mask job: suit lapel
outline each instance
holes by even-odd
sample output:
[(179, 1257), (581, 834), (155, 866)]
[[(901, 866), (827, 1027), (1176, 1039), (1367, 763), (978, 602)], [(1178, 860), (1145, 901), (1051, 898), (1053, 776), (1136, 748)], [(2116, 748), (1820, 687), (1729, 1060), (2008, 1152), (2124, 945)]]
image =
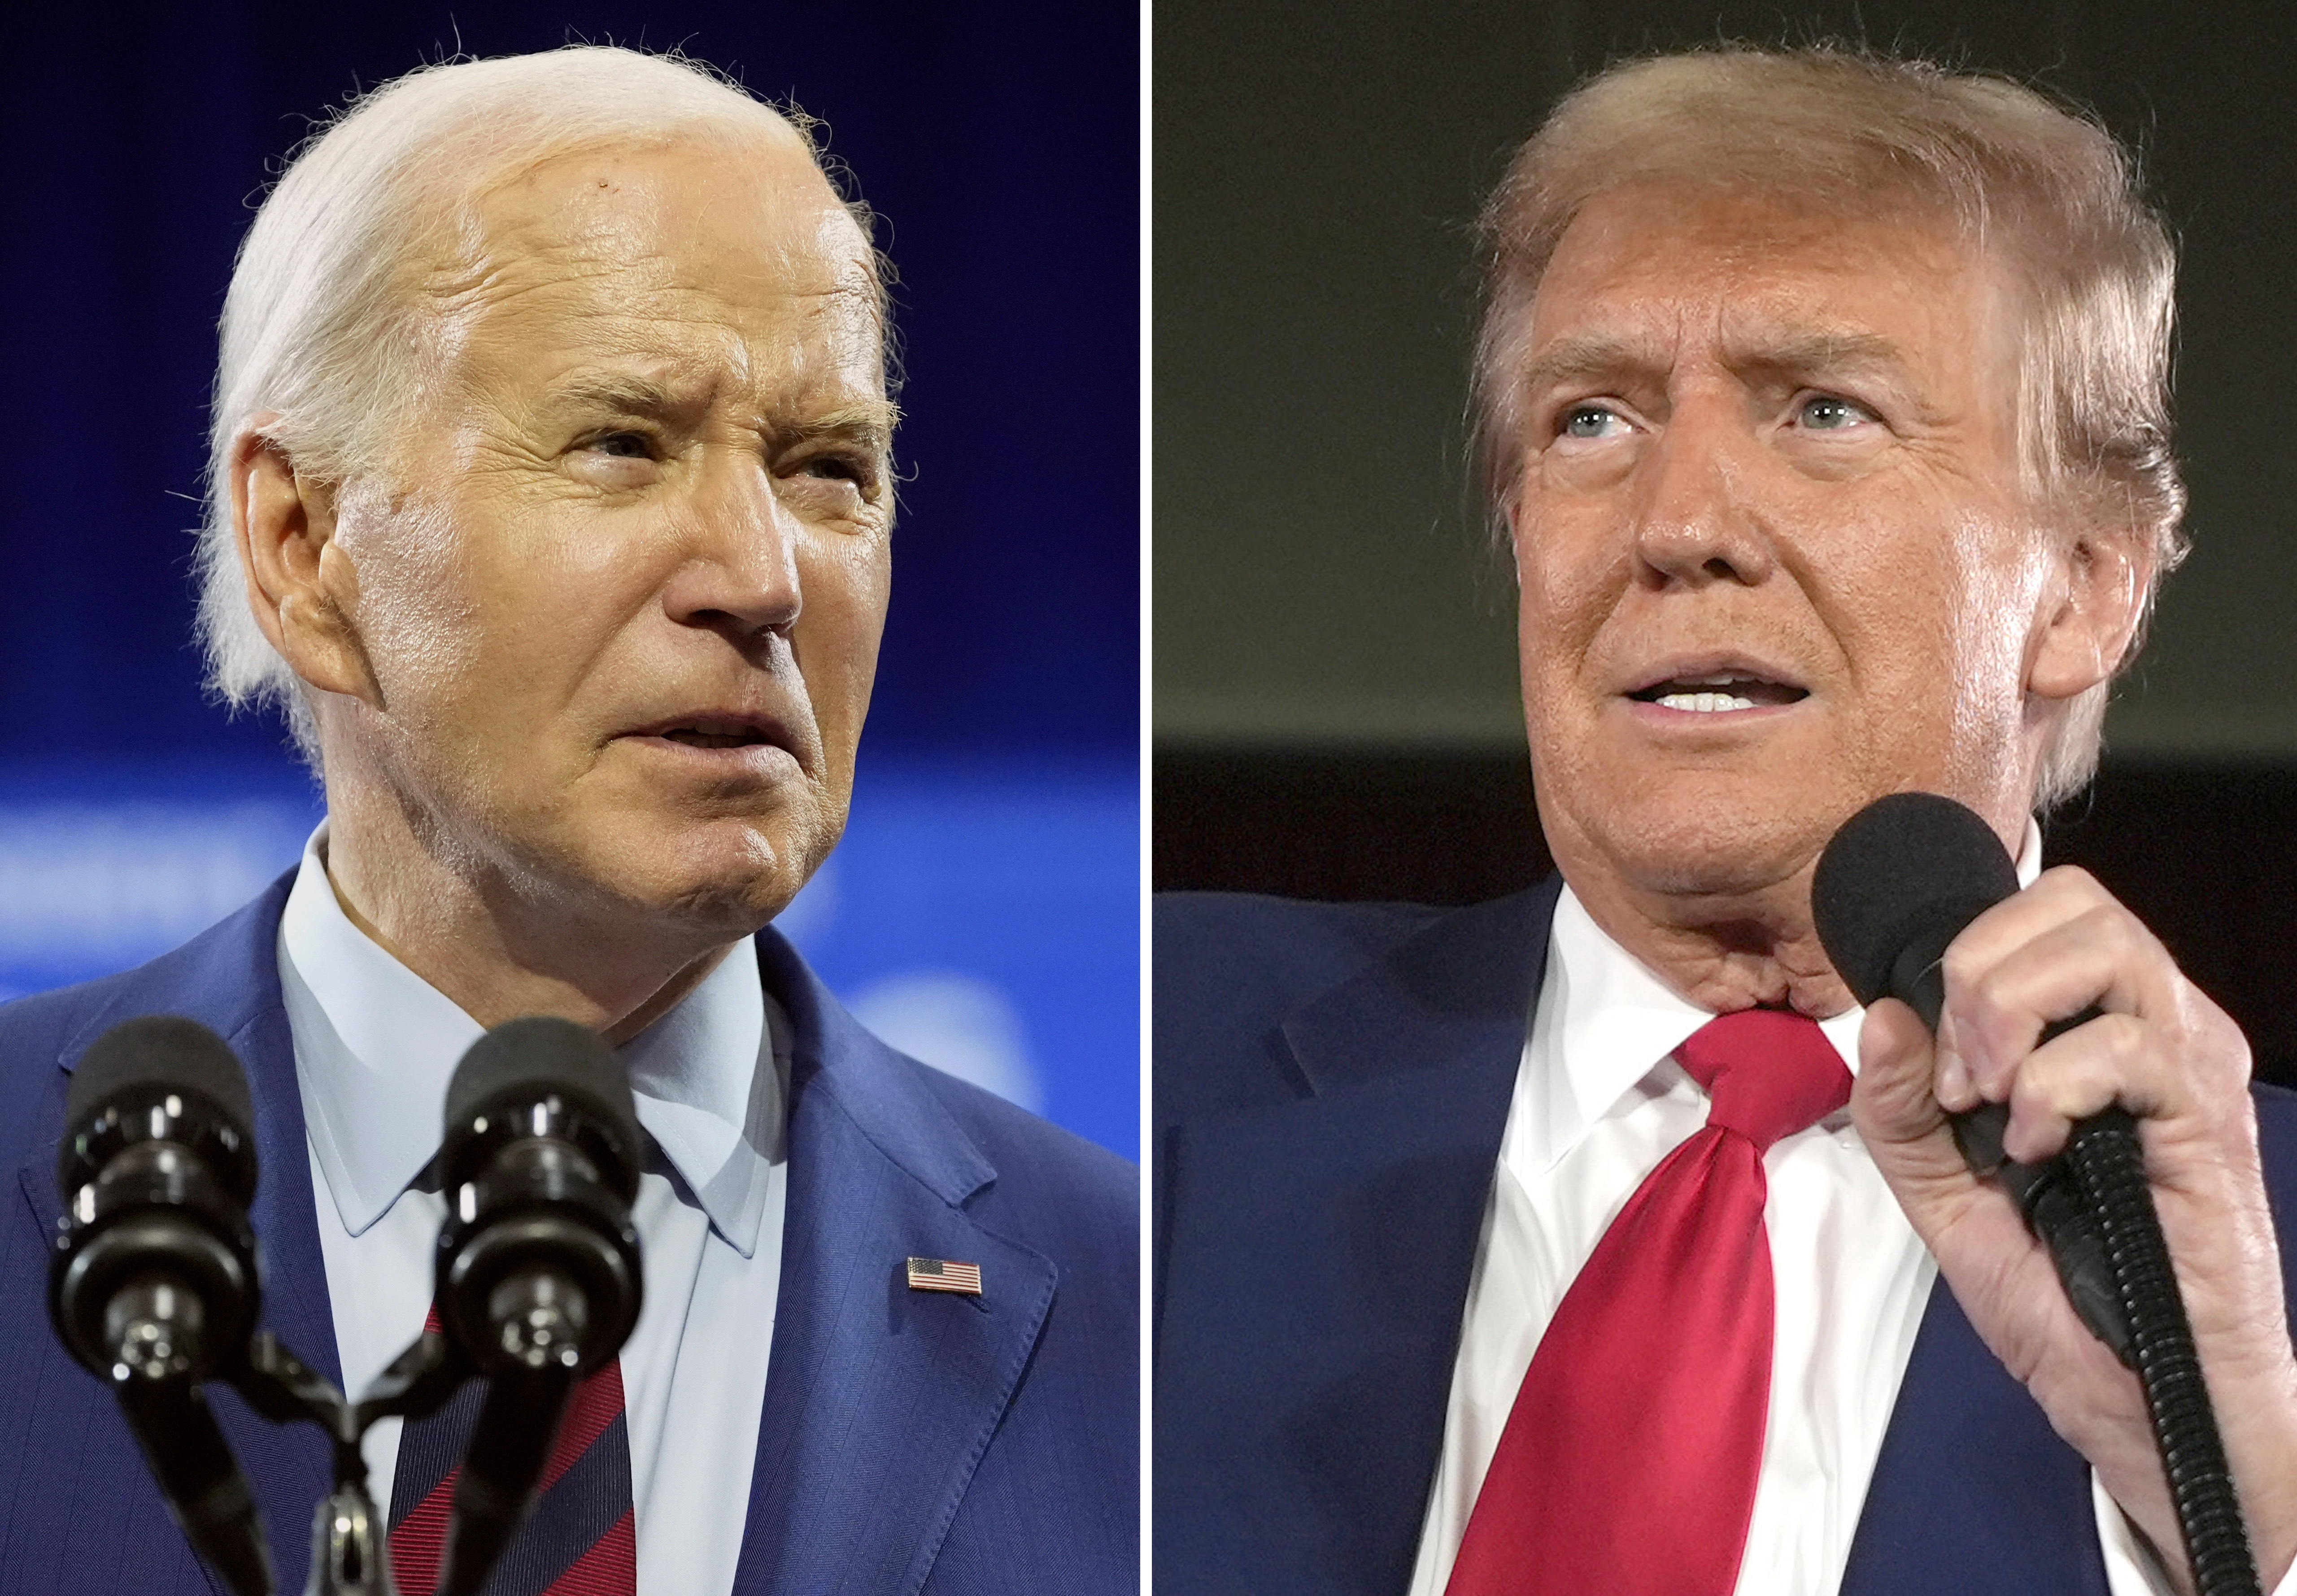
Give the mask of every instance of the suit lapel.
[(1535, 892), (1445, 916), (1362, 975), (1288, 1018), (1282, 1034), (1311, 1095), (1294, 1102), (1183, 1122), (1169, 1144), (1173, 1181), (1168, 1294), (1159, 1314), (1158, 1407), (1190, 1419), (1158, 1433), (1157, 1464), (1160, 1515), (1177, 1524), (1234, 1526), (1209, 1540), (1228, 1553), (1219, 1569), (1173, 1568), (1203, 1590), (1395, 1592), (1407, 1581), (1437, 1454), (1467, 1287), (1559, 884), (1552, 882)]
[[(316, 1370), (339, 1380), (340, 1368), (317, 1228), (304, 1125), (290, 1032), (280, 995), (275, 947), (291, 872), (261, 898), (189, 944), (130, 975), (66, 1045), (55, 1062), (68, 1073), (94, 1041), (114, 1024), (142, 1015), (175, 1014), (196, 1019), (222, 1035), (247, 1068), (254, 1104), (259, 1184), (250, 1218), (259, 1239), (264, 1266), (261, 1323)], [(317, 1426), (276, 1427), (255, 1415), (219, 1382), (206, 1392), (263, 1513), (268, 1540), (284, 1585), (300, 1584), (313, 1513), (329, 1479), (329, 1447)], [(52, 1234), (61, 1212), (52, 1148), (26, 1163), (19, 1181), (45, 1233)]]
[[(748, 1520), (736, 1590), (912, 1592), (923, 1583), (974, 1468), (1017, 1388), (1056, 1294), (1052, 1262), (975, 1223), (962, 1205), (997, 1174), (907, 1064), (850, 1018), (776, 934), (758, 937), (762, 974), (794, 1020), (790, 1176), (779, 1299)], [(217, 1029), (246, 1065), (254, 1095), (260, 1180), (251, 1218), (265, 1251), (263, 1325), (315, 1369), (341, 1379), (291, 1037), (279, 991), (275, 947), (286, 880), (244, 911), (124, 982), (57, 1059), (67, 1072), (104, 1029), (139, 1014), (181, 1013)], [(275, 1427), (255, 1416), (226, 1388), (210, 1386), (210, 1398), (259, 1504), (284, 1589), (300, 1585), (313, 1512), (329, 1477), (327, 1444), (316, 1426)], [(980, 1298), (908, 1289), (902, 1263), (911, 1255), (979, 1263), (984, 1289)], [(53, 1146), (25, 1163), (19, 1181), (44, 1237), (60, 1213)]]
[(1914, 1593), (2048, 1591), (2073, 1596), (2107, 1596), (2108, 1585), (2096, 1534), (2087, 1464), (2054, 1433), (2041, 1410), (1981, 1342), (1942, 1279), (1934, 1285), (1868, 1490), (1841, 1587), (1843, 1596), (1911, 1596)]
[[(997, 1175), (907, 1063), (848, 1016), (776, 933), (758, 936), (763, 980), (789, 1013), (794, 1027), (787, 1201), (778, 1299), (747, 1525), (735, 1584), (737, 1592), (849, 1591), (901, 1596), (923, 1584), (975, 1467), (1018, 1385), (1056, 1292), (1051, 1261), (979, 1227), (962, 1205)], [(981, 1296), (910, 1290), (902, 1263), (915, 1255), (980, 1263)]]

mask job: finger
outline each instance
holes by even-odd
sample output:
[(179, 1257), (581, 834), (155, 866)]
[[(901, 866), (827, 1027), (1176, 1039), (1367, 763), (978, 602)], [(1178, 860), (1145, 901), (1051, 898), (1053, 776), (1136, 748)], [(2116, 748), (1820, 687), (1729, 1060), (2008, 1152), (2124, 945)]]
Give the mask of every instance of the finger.
[(2042, 873), (2036, 881), (1982, 912), (1955, 938), (1979, 963), (1992, 963), (2018, 945), (2054, 926), (2098, 908), (2118, 905), (2118, 901), (2095, 878), (2078, 867), (2060, 866)]
[[(2054, 1268), (2025, 1224), (2015, 1200), (1997, 1181), (1981, 1180), (1968, 1168), (1952, 1136), (1947, 1117), (1930, 1087), (1934, 1050), (1918, 1017), (1902, 1003), (1888, 999), (1870, 1007), (1860, 1037), (1860, 1066), (1852, 1100), (1853, 1121), (1910, 1222), (1990, 1345), (2016, 1378), (2026, 1382), (2044, 1367), (2053, 1350), (2087, 1339), (2055, 1280)], [(2078, 1349), (2076, 1362), (2090, 1368)]]
[(2106, 903), (2045, 926), (2013, 946), (1992, 951), (1983, 962), (1958, 941), (1947, 953), (1945, 1028), (1953, 1039), (1954, 1050), (1979, 1093), (1993, 1101), (2005, 1100), (2013, 1074), (2038, 1044), (2046, 1028), (2095, 1007), (2111, 1013), (2147, 1017), (2176, 1011), (2183, 980), (2161, 943), (2119, 904)]
[(2161, 1072), (2147, 1069), (2149, 1032), (2145, 1024), (2133, 1016), (2106, 1013), (2038, 1047), (2017, 1067), (2007, 1098), (2011, 1112), (2003, 1143), (2005, 1155), (2021, 1163), (2037, 1164), (2056, 1156), (2063, 1148), (2073, 1124), (2119, 1102), (2132, 1114), (2145, 1115), (2161, 1109), (2151, 1079)]
[(1954, 1012), (1942, 1010), (1935, 1040), (1936, 1056), (1935, 1076), (1933, 1090), (1939, 1104), (1949, 1113), (1963, 1113), (1977, 1107), (1983, 1100), (1956, 1041)]

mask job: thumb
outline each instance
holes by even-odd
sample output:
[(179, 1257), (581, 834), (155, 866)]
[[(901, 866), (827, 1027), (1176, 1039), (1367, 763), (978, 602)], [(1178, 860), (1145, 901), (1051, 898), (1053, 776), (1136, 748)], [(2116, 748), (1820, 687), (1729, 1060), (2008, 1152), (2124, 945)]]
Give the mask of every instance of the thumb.
[(1934, 1094), (1933, 1079), (1936, 1059), (1935, 1040), (1913, 1010), (1897, 999), (1884, 997), (1868, 1008), (1858, 1038), (1860, 1066), (1853, 1094), (1853, 1114), (1861, 1135), (1879, 1156), (1882, 1146), (1895, 1147), (1921, 1140), (1946, 1125), (1945, 1115)]
[(1851, 1101), (1854, 1123), (1882, 1175), (1898, 1195), (1916, 1227), (1928, 1238), (1943, 1215), (1932, 1205), (1965, 1201), (1977, 1185), (1954, 1141), (1947, 1115), (1934, 1092), (1936, 1049), (1932, 1035), (1911, 1008), (1895, 999), (1882, 999), (1868, 1008), (1859, 1037), (1860, 1066)]

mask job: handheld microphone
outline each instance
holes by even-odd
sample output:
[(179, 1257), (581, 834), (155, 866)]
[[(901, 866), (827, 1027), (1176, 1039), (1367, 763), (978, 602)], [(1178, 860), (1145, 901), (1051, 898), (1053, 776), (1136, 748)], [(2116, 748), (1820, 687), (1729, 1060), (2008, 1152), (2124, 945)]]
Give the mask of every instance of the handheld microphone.
[[(2019, 891), (2014, 866), (1990, 827), (1966, 806), (1936, 794), (1905, 792), (1870, 803), (1839, 829), (1822, 855), (1811, 886), (1814, 925), (1832, 962), (1863, 1006), (1889, 995), (1906, 1002), (1934, 1032), (1945, 1001), (1942, 959), (1949, 943), (1980, 914)], [(1956, 1144), (1974, 1173), (1997, 1176), (2018, 1201), (2029, 1228), (2048, 1248), (2070, 1300), (2085, 1323), (2126, 1365), (2135, 1366), (2130, 1333), (2099, 1229), (2084, 1207), (2062, 1158), (2034, 1166), (2006, 1159), (2001, 1148), (2009, 1107), (1991, 1103), (1949, 1117)], [(2093, 1009), (2046, 1030), (2044, 1040), (2094, 1016)]]
[(443, 1331), (491, 1382), (458, 1478), (439, 1596), (475, 1596), (530, 1504), (575, 1379), (616, 1356), (636, 1320), (643, 1292), (637, 1234), (629, 1216), (642, 1164), (642, 1146), (625, 1069), (609, 1044), (589, 1030), (565, 1019), (537, 1016), (509, 1021), (482, 1038), (465, 1056), (449, 1088), (440, 1165), (451, 1211), (439, 1239), (434, 1291)]
[[(2030, 1167), (2003, 1157), (2007, 1106), (1992, 1104), (1952, 1118), (1953, 1133), (1965, 1160), (1980, 1175), (1996, 1174), (2017, 1197), (2030, 1230), (2046, 1243), (2076, 1313), (2139, 1377), (2196, 1587), (2202, 1596), (2254, 1596), (2260, 1578), (2147, 1179), (2136, 1121), (2118, 1106), (2075, 1123), (2064, 1152), (2046, 1164)], [(1843, 825), (1824, 851), (1813, 878), (1813, 922), (1831, 960), (1862, 1005), (1892, 995), (1907, 1003), (1935, 1032), (1944, 1001), (1943, 957), (1948, 945), (1979, 914), (2018, 891), (2014, 868), (1986, 821), (1963, 805), (1936, 794), (1906, 792), (1876, 800)], [(2095, 1007), (2045, 1030), (2043, 1041), (2096, 1016)]]
[(128, 1021), (100, 1036), (72, 1073), (58, 1174), (66, 1211), (52, 1256), (48, 1307), (57, 1334), (75, 1359), (111, 1386), (175, 1518), (198, 1551), (239, 1596), (270, 1596), (275, 1582), (251, 1494), (198, 1386), (243, 1358), (259, 1304), (259, 1263), (247, 1213), (257, 1181), (251, 1095), (240, 1063), (219, 1037), (190, 1019), (156, 1016)]

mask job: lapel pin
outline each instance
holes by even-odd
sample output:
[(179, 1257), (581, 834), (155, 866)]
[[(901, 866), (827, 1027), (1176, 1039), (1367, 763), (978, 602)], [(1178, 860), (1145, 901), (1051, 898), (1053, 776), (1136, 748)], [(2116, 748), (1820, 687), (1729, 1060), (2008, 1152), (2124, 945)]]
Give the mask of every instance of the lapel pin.
[(907, 1282), (912, 1290), (949, 1292), (977, 1296), (982, 1294), (981, 1271), (977, 1263), (933, 1258), (911, 1256), (906, 1260)]

